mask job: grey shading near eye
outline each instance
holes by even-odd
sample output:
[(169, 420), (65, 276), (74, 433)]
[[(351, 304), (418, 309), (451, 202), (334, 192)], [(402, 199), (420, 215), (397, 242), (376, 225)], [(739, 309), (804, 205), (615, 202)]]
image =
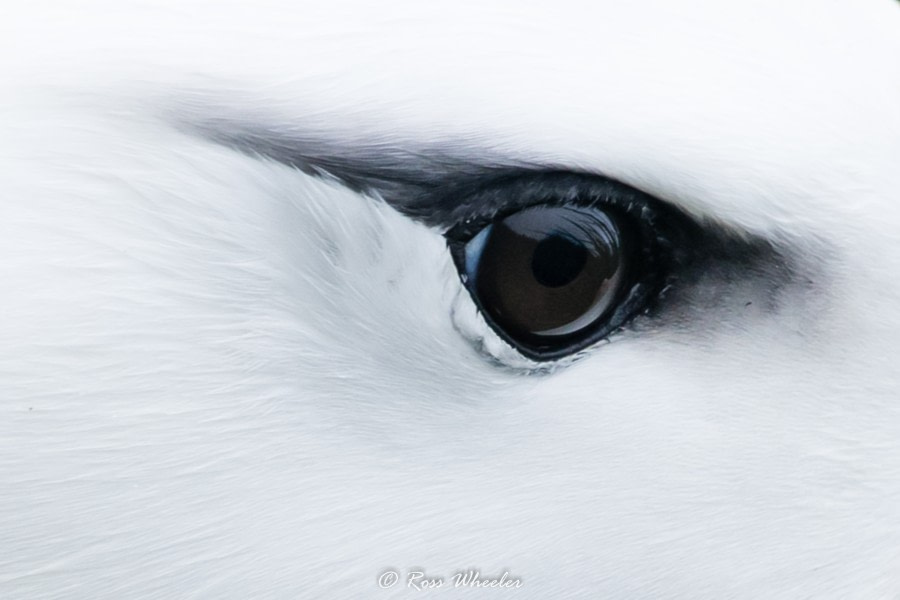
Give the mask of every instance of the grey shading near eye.
[[(254, 121), (206, 118), (190, 120), (175, 119), (182, 130), (248, 155), (283, 163), (308, 174), (335, 179), (352, 190), (376, 195), (407, 216), (444, 231), (475, 215), (485, 217), (510, 209), (509, 186), (504, 185), (505, 192), (494, 194), (483, 189), (498, 182), (528, 180), (528, 197), (540, 196), (540, 174), (547, 173), (558, 179), (599, 176), (573, 172), (564, 165), (529, 164), (494, 155), (462, 140), (413, 149), (380, 140), (346, 140), (293, 127), (266, 125)], [(692, 251), (698, 258), (680, 272), (668, 293), (667, 314), (673, 305), (686, 307), (734, 305), (739, 308), (752, 307), (768, 314), (777, 313), (787, 298), (821, 292), (822, 262), (802, 256), (791, 243), (778, 243), (717, 222), (697, 222), (697, 237)], [(557, 181), (546, 190), (559, 200), (567, 200)], [(695, 288), (707, 296), (698, 299), (691, 290), (694, 283), (707, 282)], [(729, 293), (742, 287), (752, 293)], [(796, 245), (810, 247), (810, 239)]]

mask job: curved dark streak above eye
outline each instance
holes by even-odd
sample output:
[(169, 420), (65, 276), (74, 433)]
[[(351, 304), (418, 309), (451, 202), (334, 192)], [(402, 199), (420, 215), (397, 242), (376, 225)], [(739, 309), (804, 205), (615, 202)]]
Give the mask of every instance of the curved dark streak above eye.
[(264, 157), (298, 169), (306, 174), (334, 178), (353, 191), (377, 194), (399, 211), (430, 226), (446, 229), (453, 225), (453, 199), (481, 183), (518, 173), (545, 170), (543, 166), (517, 163), (479, 151), (478, 160), (466, 158), (474, 151), (463, 144), (444, 143), (440, 147), (418, 152), (384, 144), (350, 140), (339, 143), (314, 134), (279, 131), (253, 125), (207, 119), (203, 121), (177, 122), (180, 129), (251, 156)]

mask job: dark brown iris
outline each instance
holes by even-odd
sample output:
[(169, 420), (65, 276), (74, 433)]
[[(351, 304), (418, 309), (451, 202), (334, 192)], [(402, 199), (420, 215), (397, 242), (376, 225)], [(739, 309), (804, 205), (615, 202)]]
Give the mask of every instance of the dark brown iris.
[(573, 206), (540, 206), (522, 210), (487, 228), (471, 242), (469, 251), (479, 253), (473, 282), (482, 307), (509, 336), (526, 340), (575, 335), (598, 321), (612, 306), (622, 286), (626, 266), (620, 231), (615, 222), (606, 212), (596, 208)]

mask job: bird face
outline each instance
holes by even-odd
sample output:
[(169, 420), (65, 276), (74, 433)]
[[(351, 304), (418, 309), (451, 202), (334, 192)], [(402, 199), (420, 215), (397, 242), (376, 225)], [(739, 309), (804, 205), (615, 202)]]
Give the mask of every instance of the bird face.
[(431, 592), (469, 598), (515, 593), (520, 598), (882, 598), (900, 595), (900, 342), (900, 207), (900, 12), (895, 2), (689, 2), (455, 4), (267, 1), (243, 6), (155, 0), (135, 7), (94, 0), (76, 9), (64, 3), (17, 7), (3, 37), (0, 127), (0, 274), (0, 594), (5, 598), (377, 598)]

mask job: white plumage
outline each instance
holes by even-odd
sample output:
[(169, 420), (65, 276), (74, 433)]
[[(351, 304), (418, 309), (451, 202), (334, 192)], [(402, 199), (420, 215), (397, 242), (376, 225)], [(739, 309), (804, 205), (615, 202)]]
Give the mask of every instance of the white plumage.
[[(407, 596), (557, 598), (895, 598), (900, 592), (900, 384), (895, 356), (900, 344), (900, 209), (900, 7), (888, 0), (725, 4), (710, 1), (484, 5), (268, 3), (240, 6), (200, 2), (120, 4), (101, 2), (21, 4), (0, 27), (0, 538), (0, 598), (370, 598)], [(413, 221), (377, 199), (263, 156), (239, 152), (199, 135), (195, 124), (227, 130), (252, 124), (280, 139), (304, 139), (347, 155), (444, 154), (475, 163), (516, 162), (607, 174), (677, 205), (693, 216), (767, 238), (793, 256), (796, 272), (783, 287), (768, 273), (710, 274), (682, 290), (669, 308), (549, 374), (535, 373), (483, 323), (457, 277), (440, 231)], [(405, 577), (416, 569), (444, 578), (471, 567), (490, 577), (508, 571), (523, 581), (521, 589), (409, 589)], [(376, 578), (390, 568), (402, 575), (395, 588), (381, 589)]]

